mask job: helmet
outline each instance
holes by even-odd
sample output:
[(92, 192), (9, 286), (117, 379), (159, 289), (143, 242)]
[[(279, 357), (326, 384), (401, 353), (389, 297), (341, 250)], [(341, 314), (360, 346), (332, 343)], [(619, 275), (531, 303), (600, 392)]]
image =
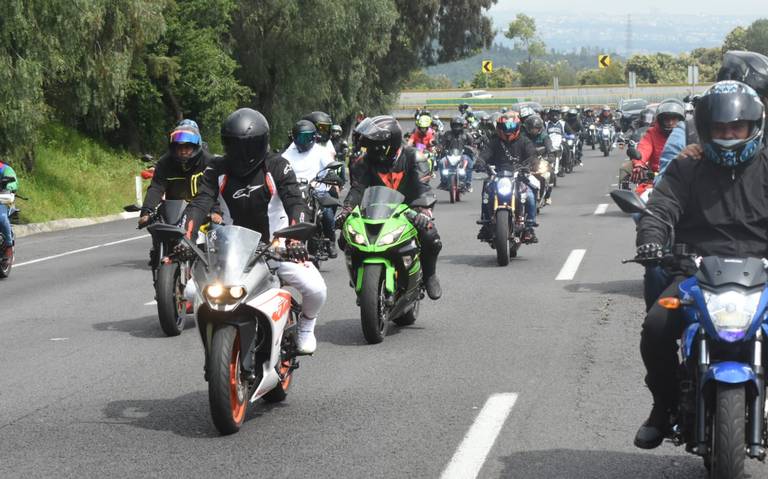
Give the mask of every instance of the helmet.
[(544, 123), (542, 119), (539, 115), (534, 114), (528, 117), (524, 120), (524, 126), (527, 132), (533, 136), (537, 136), (544, 128)]
[(560, 110), (554, 107), (549, 110), (548, 115), (550, 121), (559, 121), (561, 117)]
[(520, 108), (519, 117), (520, 115), (521, 120), (525, 121), (525, 119), (535, 114), (535, 112), (532, 107), (526, 105)]
[(735, 80), (740, 81), (748, 85), (756, 91), (761, 97), (768, 97), (768, 57), (759, 53), (748, 51), (729, 51), (725, 53), (722, 63), (722, 66), (717, 75), (717, 81), (728, 80)]
[(391, 167), (398, 157), (402, 144), (402, 131), (400, 125), (394, 117), (383, 115), (367, 119), (359, 124), (355, 131), (360, 135), (361, 146), (366, 148), (366, 159), (379, 166)]
[(462, 114), (464, 114), (470, 107), (468, 103), (461, 103), (458, 107), (459, 112)]
[(422, 134), (426, 134), (432, 123), (432, 118), (428, 115), (422, 115), (417, 119), (416, 125)]
[[(749, 162), (756, 157), (759, 150), (764, 128), (764, 106), (757, 94), (752, 88), (745, 84), (735, 81), (721, 81), (710, 87), (702, 96), (696, 107), (694, 119), (698, 135), (704, 150), (705, 158), (721, 166), (732, 167)], [(721, 139), (713, 138), (712, 129), (715, 123), (728, 123), (747, 121), (749, 128), (748, 134), (742, 139)]]
[(514, 111), (510, 111), (499, 117), (496, 123), (496, 128), (498, 136), (504, 141), (510, 142), (516, 140), (519, 136), (521, 128), (520, 127), (520, 119), (518, 113)]
[(450, 125), (451, 131), (455, 133), (459, 133), (463, 131), (464, 125), (464, 121), (463, 117), (459, 116), (455, 116), (451, 121)]
[(675, 99), (666, 99), (660, 102), (656, 110), (656, 116), (659, 127), (667, 134), (671, 133), (671, 132), (674, 127), (666, 127), (663, 120), (668, 117), (676, 117), (680, 121), (685, 121), (685, 106), (682, 101)]
[(311, 121), (315, 126), (319, 137), (319, 141), (324, 144), (330, 139), (330, 130), (333, 122), (331, 117), (327, 113), (320, 111), (315, 111), (306, 115), (301, 119)]
[(432, 116), (432, 124), (433, 126), (437, 125), (440, 121), (440, 119), (439, 115), (436, 114)]
[(500, 110), (501, 113), (506, 113), (508, 112), (508, 108), (506, 107), (502, 107)]
[(567, 106), (562, 106), (560, 109), (561, 116), (562, 115), (567, 115), (569, 111), (569, 107)]
[(567, 111), (566, 116), (567, 117), (571, 119), (573, 119), (577, 117), (578, 115), (578, 110), (574, 108), (572, 108)]
[(294, 124), (291, 133), (294, 144), (295, 144), (299, 152), (307, 152), (316, 144), (317, 131), (313, 123), (307, 120), (300, 120)]
[(594, 112), (592, 108), (589, 107), (584, 109), (584, 114), (588, 116), (592, 116)]
[(330, 136), (333, 138), (340, 138), (343, 133), (342, 127), (339, 125), (333, 124), (330, 131)]
[(198, 125), (194, 120), (188, 119), (182, 119), (177, 123), (176, 128), (186, 126), (194, 127), (192, 128), (199, 130), (199, 126)]
[[(192, 167), (194, 162), (194, 158), (198, 155), (202, 148), (202, 139), (196, 123), (191, 120), (182, 120), (189, 122), (177, 127), (171, 132), (169, 140), (169, 146), (172, 157), (179, 163), (184, 171)], [(179, 146), (192, 146), (192, 151), (186, 150), (182, 155)]]
[(644, 108), (640, 113), (639, 118), (639, 122), (640, 126), (649, 126), (653, 123), (655, 116), (655, 111), (649, 108)]
[(686, 118), (692, 117), (695, 109), (695, 105), (693, 103), (687, 102), (685, 104), (685, 112)]
[(224, 121), (221, 128), (221, 138), (230, 171), (234, 176), (245, 177), (257, 169), (265, 159), (269, 149), (269, 139), (270, 127), (265, 117), (258, 111), (248, 108), (242, 108), (230, 114)]

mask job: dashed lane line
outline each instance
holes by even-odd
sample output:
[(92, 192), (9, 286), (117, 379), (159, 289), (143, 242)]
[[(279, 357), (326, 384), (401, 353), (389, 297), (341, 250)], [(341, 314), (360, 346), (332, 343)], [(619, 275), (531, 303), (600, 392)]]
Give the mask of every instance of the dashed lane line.
[(501, 430), (518, 397), (518, 393), (498, 393), (491, 395), (488, 399), (442, 474), (440, 479), (473, 479), (477, 477)]
[(561, 281), (572, 280), (576, 273), (586, 252), (586, 249), (575, 249), (570, 253), (563, 266), (556, 278), (556, 280)]
[(149, 237), (149, 234), (139, 236), (92, 246), (45, 257), (32, 260), (20, 263), (16, 263), (12, 266), (16, 268), (37, 263), (59, 258), (88, 251), (94, 250), (99, 248), (111, 246), (131, 241), (133, 241)]
[(601, 215), (605, 214), (609, 205), (610, 204), (599, 204), (595, 210), (593, 215)]

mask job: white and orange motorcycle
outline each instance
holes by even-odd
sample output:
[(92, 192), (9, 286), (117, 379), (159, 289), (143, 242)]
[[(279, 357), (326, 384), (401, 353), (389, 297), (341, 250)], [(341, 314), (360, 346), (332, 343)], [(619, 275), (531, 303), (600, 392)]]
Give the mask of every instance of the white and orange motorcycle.
[[(193, 266), (192, 281), (188, 283), (185, 295), (194, 301), (197, 324), (205, 350), (205, 378), (208, 383), (210, 408), (214, 425), (221, 434), (237, 433), (243, 423), (249, 405), (260, 398), (268, 402), (279, 402), (285, 399), (292, 380), (293, 372), (298, 366), (296, 347), (297, 322), (302, 306), (288, 290), (282, 288), (275, 271), (276, 262), (285, 260), (277, 243), (280, 238), (306, 240), (314, 234), (315, 224), (300, 223), (274, 232), (274, 243), (262, 243), (260, 233), (237, 226), (214, 227), (206, 234), (205, 251), (201, 251), (189, 242), (188, 246), (198, 257)], [(180, 227), (162, 225), (172, 235), (184, 234)]]

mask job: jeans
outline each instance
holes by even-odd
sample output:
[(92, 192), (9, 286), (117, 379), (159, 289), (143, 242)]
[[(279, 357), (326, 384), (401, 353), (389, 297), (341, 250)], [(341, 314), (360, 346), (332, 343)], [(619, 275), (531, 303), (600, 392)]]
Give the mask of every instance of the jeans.
[(463, 157), (467, 162), (464, 182), (467, 187), (471, 186), (472, 179), (473, 169), (475, 162), (473, 156), (464, 154)]
[[(324, 236), (333, 242), (335, 238), (334, 226), (335, 222), (336, 207), (323, 207), (321, 213), (321, 218)], [(329, 195), (336, 198), (339, 196), (333, 191), (329, 192), (325, 191), (315, 192), (317, 197), (327, 196)]]
[(13, 235), (10, 221), (9, 216), (9, 207), (6, 205), (0, 203), (0, 235), (2, 235), (4, 242), (0, 246), (9, 246), (13, 244)]

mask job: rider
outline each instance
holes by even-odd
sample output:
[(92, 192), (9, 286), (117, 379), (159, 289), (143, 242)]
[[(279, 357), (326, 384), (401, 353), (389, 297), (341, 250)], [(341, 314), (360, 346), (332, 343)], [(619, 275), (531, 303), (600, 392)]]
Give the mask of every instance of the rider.
[(434, 136), (434, 132), (431, 127), (432, 121), (431, 117), (428, 115), (423, 115), (416, 121), (416, 127), (408, 140), (408, 145), (418, 148), (421, 144), (423, 150), (431, 152), (433, 149), (435, 141)]
[[(699, 256), (748, 257), (764, 258), (768, 249), (768, 196), (761, 194), (768, 182), (768, 150), (761, 143), (764, 132), (764, 107), (755, 91), (747, 85), (733, 81), (717, 82), (705, 92), (696, 108), (695, 121), (704, 154), (703, 161), (681, 156), (669, 164), (663, 181), (659, 183), (650, 197), (648, 208), (654, 214), (641, 216), (636, 240), (638, 258), (651, 260), (660, 258), (670, 235), (663, 221), (673, 223), (677, 245), (684, 244), (689, 252)], [(647, 371), (646, 382), (653, 396), (654, 403), (650, 416), (637, 432), (634, 443), (637, 447), (650, 449), (658, 446), (670, 431), (670, 417), (676, 407), (678, 358), (676, 341), (684, 329), (684, 320), (680, 309), (666, 309), (655, 303), (648, 312), (643, 325), (640, 348)], [(697, 270), (692, 260), (683, 260), (668, 268), (674, 280), (663, 292), (662, 297), (679, 297), (679, 283)]]
[(324, 112), (320, 111), (315, 111), (304, 116), (302, 119), (310, 121), (314, 124), (318, 135), (317, 141), (318, 145), (324, 148), (331, 159), (335, 159), (336, 155), (336, 151), (333, 144), (330, 140), (331, 136), (331, 128), (333, 124), (331, 116)]
[[(292, 129), (293, 144), (281, 154), (288, 161), (292, 168), (298, 181), (312, 182), (324, 168), (328, 166), (334, 160), (328, 157), (324, 148), (317, 143), (317, 132), (313, 123), (307, 120), (299, 120)], [(323, 233), (330, 242), (329, 257), (333, 258), (337, 257), (335, 241), (334, 220), (336, 207), (325, 207), (322, 211), (322, 217)], [(327, 185), (321, 183), (315, 186), (314, 192), (318, 197), (331, 194)]]
[[(527, 117), (523, 124), (523, 131), (528, 138), (534, 145), (538, 151), (542, 151), (547, 156), (555, 152), (550, 136), (544, 130), (544, 122), (538, 114), (534, 114)], [(551, 205), (551, 199), (552, 185), (548, 184), (547, 189), (544, 194), (545, 200), (547, 205)], [(538, 172), (538, 166), (534, 169)]]
[[(497, 121), (496, 127), (497, 135), (490, 143), (488, 148), (482, 152), (481, 157), (487, 166), (521, 168), (526, 168), (530, 170), (536, 157), (536, 150), (533, 144), (526, 135), (520, 135), (522, 128), (518, 113), (512, 110), (500, 116)], [(537, 207), (536, 196), (533, 188), (529, 186), (527, 190), (526, 207), (526, 227), (522, 240), (528, 243), (538, 243), (533, 227), (538, 226), (536, 222), (536, 211)], [(482, 226), (477, 239), (486, 240), (490, 237), (490, 218), (493, 213), (489, 198), (489, 189), (493, 183), (486, 180), (483, 185), (483, 198), (481, 206), (481, 218), (479, 222)]]
[(346, 167), (348, 163), (348, 159), (350, 152), (350, 148), (348, 142), (343, 137), (343, 130), (341, 126), (334, 124), (331, 128), (330, 140), (336, 153), (335, 159), (345, 165), (345, 167), (340, 169), (339, 176), (344, 180), (346, 180)]
[[(462, 151), (462, 157), (467, 161), (465, 181), (465, 190), (472, 193), (472, 173), (474, 165), (474, 140), (472, 136), (464, 130), (464, 121), (461, 116), (457, 116), (451, 120), (450, 127), (450, 131), (446, 132), (441, 138), (439, 147), (442, 154), (446, 154), (452, 150), (457, 149)], [(448, 187), (441, 175), (441, 179), (440, 188)]]
[[(269, 241), (272, 232), (297, 222), (310, 221), (307, 208), (300, 191), (295, 174), (289, 162), (278, 154), (269, 152), (270, 127), (265, 117), (259, 112), (249, 108), (242, 108), (229, 115), (224, 121), (221, 128), (221, 139), (226, 155), (218, 162), (206, 169), (200, 183), (199, 193), (192, 201), (185, 211), (186, 230), (188, 235), (201, 223), (219, 193), (219, 176), (224, 175), (221, 186), (221, 196), (227, 205), (234, 224), (259, 232), (265, 241)], [(289, 241), (286, 246), (287, 256), (298, 262), (278, 262), (276, 272), (282, 283), (297, 289), (302, 296), (302, 312), (298, 324), (297, 350), (303, 354), (312, 354), (317, 347), (314, 332), (315, 322), (326, 299), (326, 286), (323, 278), (311, 262), (307, 261), (306, 245), (297, 241)]]
[(656, 174), (659, 170), (659, 159), (667, 139), (679, 122), (685, 121), (685, 105), (678, 99), (666, 99), (659, 104), (656, 111), (656, 121), (647, 131), (640, 141), (636, 149), (633, 145), (628, 148), (627, 154), (632, 160), (633, 167), (632, 172), (632, 181), (639, 184), (646, 176), (649, 169)]
[[(171, 132), (169, 142), (169, 150), (157, 162), (152, 179), (142, 206), (138, 224), (142, 227), (148, 224), (151, 214), (164, 198), (170, 200), (183, 200), (190, 201), (197, 193), (199, 189), (199, 183), (205, 169), (215, 160), (215, 156), (208, 152), (204, 145), (197, 123), (192, 120), (184, 119), (178, 123), (177, 127)], [(222, 223), (221, 210), (217, 201), (209, 211), (213, 223)]]
[[(337, 217), (336, 222), (337, 228), (341, 226), (354, 207), (359, 205), (366, 188), (373, 186), (384, 186), (397, 190), (406, 197), (405, 202), (409, 204), (420, 197), (432, 193), (429, 185), (421, 182), (421, 178), (429, 172), (429, 166), (421, 153), (414, 148), (402, 146), (402, 130), (397, 120), (390, 116), (378, 116), (358, 125), (361, 142), (367, 152), (351, 166), (351, 188), (344, 202), (344, 207)], [(442, 291), (436, 272), (437, 257), (442, 247), (441, 241), (430, 209), (419, 209), (412, 221), (418, 232), (421, 249), (424, 284), (428, 295), (433, 300), (439, 299)]]
[[(579, 114), (578, 109), (572, 108), (567, 111), (565, 115), (565, 122), (570, 128), (574, 135), (579, 136), (584, 132), (584, 128), (579, 118)], [(581, 165), (582, 149), (582, 142), (577, 140), (577, 147), (576, 156), (575, 160)]]
[[(12, 228), (9, 217), (9, 206), (4, 204), (0, 203), (0, 233), (3, 236), (4, 242), (0, 247), (4, 256), (10, 256), (12, 251), (12, 247), (14, 243)], [(18, 189), (18, 184), (17, 175), (10, 165), (0, 161), (0, 178), (12, 178), (13, 180), (5, 185), (4, 190), (15, 193)]]

